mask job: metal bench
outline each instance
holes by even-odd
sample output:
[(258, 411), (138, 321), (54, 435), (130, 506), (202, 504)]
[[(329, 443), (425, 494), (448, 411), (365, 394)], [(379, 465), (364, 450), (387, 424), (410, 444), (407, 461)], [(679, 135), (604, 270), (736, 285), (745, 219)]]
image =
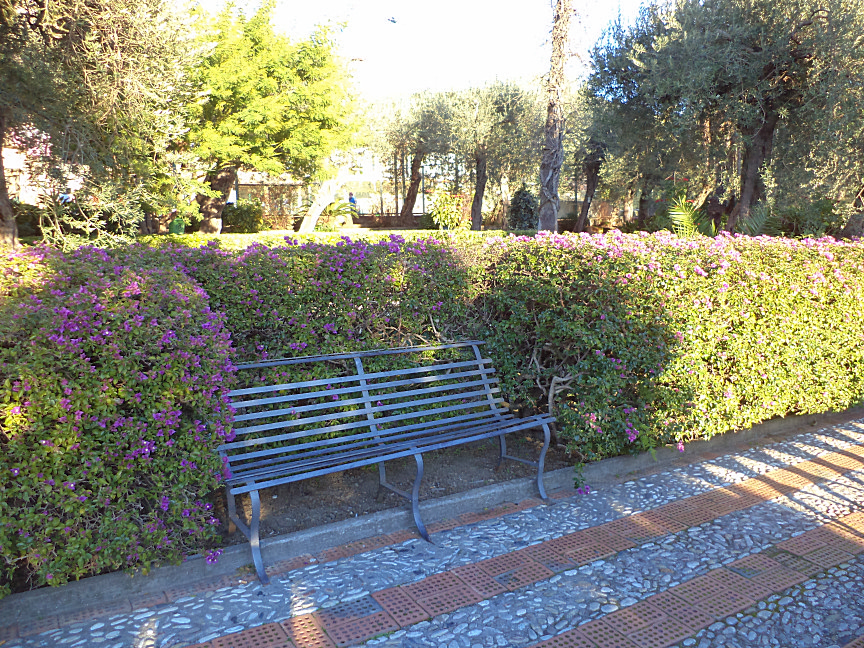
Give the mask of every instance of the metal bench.
[[(550, 425), (556, 420), (548, 414), (517, 419), (500, 396), (491, 359), (482, 357), (479, 340), (437, 346), (415, 347), (295, 358), (238, 365), (240, 372), (252, 372), (250, 384), (262, 384), (229, 392), (235, 414), (234, 440), (217, 448), (232, 475), (226, 480), (229, 517), (250, 541), (254, 563), (261, 583), (268, 583), (260, 549), (260, 489), (377, 463), (381, 485), (410, 500), (417, 529), (425, 540), (430, 539), (420, 516), (418, 497), (423, 473), (422, 453), (498, 436), (500, 444), (499, 466), (504, 458), (536, 466), (538, 491), (544, 500), (543, 467), (550, 440)], [(537, 462), (508, 455), (504, 434), (541, 427), (545, 438)], [(385, 461), (414, 456), (418, 470), (411, 494), (395, 487), (386, 480)], [(248, 492), (251, 500), (251, 518), (248, 524), (238, 517), (234, 496)], [(402, 368), (377, 371), (375, 365), (382, 367), (397, 365)], [(285, 377), (306, 379), (285, 383)]]

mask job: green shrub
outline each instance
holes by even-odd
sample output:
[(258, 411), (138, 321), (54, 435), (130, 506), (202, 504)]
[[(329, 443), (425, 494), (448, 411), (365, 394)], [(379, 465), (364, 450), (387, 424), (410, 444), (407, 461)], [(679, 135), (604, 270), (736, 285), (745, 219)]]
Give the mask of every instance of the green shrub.
[(429, 217), (436, 228), (449, 230), (466, 229), (470, 227), (470, 220), (466, 218), (465, 199), (463, 195), (440, 192), (435, 194), (433, 207), (429, 210)]
[(538, 205), (537, 200), (533, 194), (524, 185), (515, 192), (511, 199), (508, 214), (508, 226), (510, 230), (536, 230), (538, 225)]
[(571, 449), (587, 460), (701, 438), (748, 427), (772, 417), (844, 409), (864, 399), (864, 245), (841, 244), (830, 239), (815, 241), (721, 236), (680, 239), (667, 233), (627, 235), (615, 232), (606, 236), (546, 236), (500, 239), (487, 287), (476, 303), (485, 313), (491, 349), (512, 399), (545, 409), (553, 379), (560, 391), (554, 396), (562, 432)]
[(41, 235), (40, 220), (40, 214), (43, 210), (39, 207), (14, 200), (11, 201), (13, 211), (18, 228), (19, 237), (33, 237)]
[(248, 200), (242, 199), (234, 203), (230, 203), (225, 206), (222, 216), (224, 231), (231, 233), (256, 233), (267, 228), (263, 214), (263, 204), (257, 199)]
[(214, 536), (213, 525), (217, 523), (203, 497), (217, 485), (223, 467), (213, 450), (230, 432), (231, 415), (223, 400), (233, 381), (233, 368), (228, 358), (230, 344), (222, 315), (210, 310), (206, 294), (181, 273), (162, 264), (124, 264), (100, 249), (83, 248), (67, 256), (38, 247), (0, 258), (0, 485), (0, 596), (7, 592), (13, 578), (52, 584), (120, 568), (147, 565), (155, 561), (178, 561), (186, 554), (201, 550)]

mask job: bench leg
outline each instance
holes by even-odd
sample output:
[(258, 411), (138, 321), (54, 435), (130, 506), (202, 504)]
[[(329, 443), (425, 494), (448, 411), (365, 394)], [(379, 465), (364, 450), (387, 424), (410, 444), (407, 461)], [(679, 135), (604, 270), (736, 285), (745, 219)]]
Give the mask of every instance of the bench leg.
[(413, 487), (411, 500), (412, 506), (412, 510), (416, 526), (420, 534), (426, 541), (431, 542), (429, 535), (424, 525), (420, 516), (419, 505), (419, 494), (420, 486), (423, 475), (423, 465), (422, 454), (419, 453), (414, 455), (417, 465), (417, 473)]
[(548, 424), (544, 423), (543, 425), (544, 437), (544, 444), (541, 450), (538, 462), (538, 473), (537, 482), (540, 496), (545, 501), (550, 501), (545, 491), (543, 479), (545, 457), (550, 444), (551, 432)]
[(505, 436), (503, 434), (498, 437), (499, 440), (500, 450), (499, 458), (496, 466), (494, 470), (497, 472), (500, 469), (507, 454), (507, 448)]
[(250, 497), (252, 505), (252, 514), (250, 540), (250, 544), (252, 552), (253, 560), (260, 583), (263, 585), (269, 584), (269, 578), (264, 567), (260, 547), (259, 529), (260, 525), (260, 501), (258, 491), (250, 491)]

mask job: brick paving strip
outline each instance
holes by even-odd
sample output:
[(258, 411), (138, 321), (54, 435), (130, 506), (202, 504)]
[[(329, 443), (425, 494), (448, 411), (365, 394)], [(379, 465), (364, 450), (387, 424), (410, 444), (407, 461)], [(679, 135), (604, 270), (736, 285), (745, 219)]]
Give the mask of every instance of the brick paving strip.
[[(492, 558), (429, 576), (421, 581), (377, 591), (363, 599), (260, 626), (198, 644), (197, 648), (214, 648), (347, 646), (512, 591), (668, 534), (689, 528), (864, 467), (864, 447), (853, 446), (713, 490)], [(843, 519), (850, 527), (838, 527), (837, 521), (784, 542), (812, 542), (796, 552), (780, 543), (777, 555), (764, 554), (770, 568), (755, 583), (768, 578), (768, 572), (788, 575), (789, 569), (801, 571), (794, 561), (801, 560), (805, 580), (814, 568), (824, 569), (825, 563), (838, 557), (847, 559), (864, 549), (864, 529), (855, 513)], [(0, 627), (0, 643), (75, 623), (163, 604), (185, 597), (254, 580), (254, 575), (241, 580), (235, 576), (202, 582), (75, 613), (53, 616), (17, 626)], [(673, 589), (604, 617), (604, 623), (617, 623), (610, 628), (593, 621), (570, 633), (589, 643), (542, 643), (537, 645), (606, 646), (614, 643), (591, 643), (584, 633), (612, 632), (611, 637), (636, 633), (642, 641), (621, 646), (660, 646), (658, 628), (692, 629), (692, 624), (684, 624), (676, 606), (676, 618), (641, 624), (630, 617), (664, 612), (663, 600), (672, 591), (670, 602), (680, 606), (679, 596)], [(272, 575), (283, 574), (317, 562), (333, 561), (419, 537), (414, 531), (404, 530), (392, 534), (365, 539), (323, 551), (316, 556), (307, 555), (276, 563), (266, 570)], [(517, 504), (506, 504), (478, 513), (469, 513), (431, 525), (428, 530), (433, 533), (506, 515), (542, 504), (540, 500), (530, 499)], [(675, 587), (682, 588), (701, 579), (725, 579), (712, 591), (719, 597), (723, 585), (736, 596), (743, 591), (733, 577), (753, 580), (726, 567)], [(816, 533), (839, 528), (834, 542), (821, 541)], [(572, 496), (574, 491), (565, 491), (552, 496), (561, 499)], [(566, 633), (548, 641), (552, 642), (571, 635)]]
[[(413, 583), (377, 591), (367, 597), (197, 644), (192, 648), (325, 648), (349, 646), (535, 583), (652, 540), (794, 492), (802, 488), (864, 468), (864, 447), (853, 446), (730, 485), (495, 557), (439, 573)], [(534, 647), (577, 648), (662, 648), (673, 645), (724, 617), (747, 608), (771, 594), (803, 582), (829, 568), (848, 561), (864, 551), (864, 512), (859, 511), (791, 538), (757, 554), (753, 554), (540, 643)], [(335, 548), (332, 555), (342, 557), (343, 548)], [(864, 648), (864, 641), (848, 645)]]

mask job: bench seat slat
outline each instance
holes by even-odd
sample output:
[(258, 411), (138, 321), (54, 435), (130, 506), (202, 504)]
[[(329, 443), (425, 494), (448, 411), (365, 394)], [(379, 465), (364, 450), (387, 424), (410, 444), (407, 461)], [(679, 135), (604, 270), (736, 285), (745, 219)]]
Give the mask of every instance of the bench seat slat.
[[(373, 394), (367, 397), (355, 398), (308, 405), (299, 405), (295, 407), (266, 410), (247, 414), (235, 415), (234, 421), (254, 420), (321, 410), (346, 407), (352, 405), (361, 405), (374, 402), (409, 398), (419, 395), (442, 392), (486, 385), (490, 382), (483, 380), (474, 381), (452, 384), (441, 385), (408, 391)], [(397, 404), (377, 406), (377, 412), (404, 406), (404, 402)], [(330, 397), (334, 392), (318, 392), (319, 397)], [(461, 396), (457, 393), (452, 396), (454, 399)], [(501, 390), (496, 387), (492, 391), (497, 392)]]
[[(282, 383), (274, 385), (244, 388), (230, 391), (228, 395), (232, 398), (239, 396), (312, 387), (320, 387), (329, 384), (341, 384), (347, 382), (356, 382), (359, 378), (355, 375), (350, 376), (338, 376), (293, 383)], [(368, 380), (376, 380), (380, 378), (388, 378), (394, 376), (419, 374), (435, 372), (472, 366), (476, 367), (482, 364), (491, 363), (491, 359), (484, 359), (423, 366), (382, 372), (369, 373), (363, 376)], [(490, 368), (478, 369), (482, 372), (491, 373), (495, 370)]]
[(440, 421), (432, 421), (399, 428), (399, 433), (384, 437), (372, 432), (334, 438), (287, 446), (280, 446), (263, 450), (254, 450), (246, 453), (236, 454), (232, 457), (233, 464), (240, 470), (253, 465), (266, 465), (276, 462), (283, 462), (287, 459), (298, 461), (305, 458), (328, 454), (332, 454), (358, 447), (372, 446), (381, 448), (407, 439), (467, 430), (492, 424), (497, 425), (514, 418), (512, 414), (496, 417), (487, 412), (483, 412), (474, 417), (458, 417), (459, 420), (447, 419)]
[[(231, 486), (232, 495), (303, 480), (332, 473), (414, 455), (419, 452), (425, 452), (432, 448), (414, 447), (408, 445), (384, 454), (371, 453), (365, 457), (357, 457), (347, 461), (302, 472), (298, 472), (296, 467), (292, 466), (287, 471), (275, 470), (270, 473), (262, 473), (258, 476), (250, 475), (238, 480), (237, 483), (246, 485)], [(544, 422), (548, 424), (555, 421), (552, 417), (544, 416), (543, 419), (537, 418), (516, 419), (520, 424), (500, 432), (494, 429), (483, 433), (468, 435), (455, 435), (441, 440), (435, 444), (436, 450), (481, 440), (535, 427)], [(289, 470), (292, 474), (282, 477), (269, 477), (274, 474), (285, 475)], [(246, 483), (252, 479), (255, 483)]]

